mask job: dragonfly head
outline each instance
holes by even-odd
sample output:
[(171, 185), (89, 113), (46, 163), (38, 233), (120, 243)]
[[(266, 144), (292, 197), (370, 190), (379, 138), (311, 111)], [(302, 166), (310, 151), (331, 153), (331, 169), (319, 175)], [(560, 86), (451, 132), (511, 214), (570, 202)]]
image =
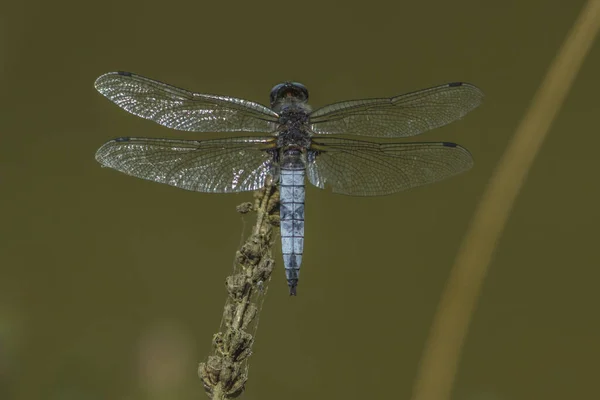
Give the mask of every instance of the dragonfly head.
[(296, 82), (284, 82), (273, 87), (270, 93), (270, 100), (271, 108), (278, 111), (284, 104), (299, 103), (305, 104), (308, 100), (308, 90), (303, 84)]

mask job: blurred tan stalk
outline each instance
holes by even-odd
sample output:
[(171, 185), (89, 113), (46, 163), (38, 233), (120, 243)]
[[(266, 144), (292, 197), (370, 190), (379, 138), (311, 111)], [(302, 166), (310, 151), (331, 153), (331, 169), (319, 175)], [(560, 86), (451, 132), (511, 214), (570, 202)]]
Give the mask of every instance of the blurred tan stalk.
[(442, 400), (450, 398), (461, 351), (472, 315), (495, 247), (505, 225), (515, 199), (525, 180), (527, 173), (597, 34), (600, 24), (600, 0), (590, 0), (585, 6), (546, 75), (527, 113), (518, 127), (512, 140), (499, 163), (477, 208), (470, 226), (459, 251), (440, 301), (424, 351), (413, 390), (413, 400)]
[(224, 309), (221, 328), (226, 328), (213, 336), (213, 353), (206, 362), (199, 365), (198, 373), (208, 396), (214, 400), (232, 399), (243, 393), (248, 376), (248, 359), (251, 353), (258, 316), (274, 264), (271, 252), (273, 241), (273, 227), (278, 225), (278, 213), (279, 193), (276, 186), (269, 185), (262, 190), (255, 193), (255, 204), (246, 203), (239, 206), (238, 211), (242, 213), (253, 211), (257, 212), (257, 219), (250, 236), (236, 253), (234, 273), (225, 279), (228, 296)]

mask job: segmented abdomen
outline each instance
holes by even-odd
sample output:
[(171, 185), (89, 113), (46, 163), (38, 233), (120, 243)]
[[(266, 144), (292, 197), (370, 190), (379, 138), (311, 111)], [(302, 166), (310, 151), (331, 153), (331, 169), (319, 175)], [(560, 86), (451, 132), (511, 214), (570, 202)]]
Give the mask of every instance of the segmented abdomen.
[(290, 295), (295, 295), (298, 279), (300, 266), (302, 261), (304, 233), (304, 214), (305, 192), (304, 180), (305, 172), (304, 168), (282, 168), (280, 172), (280, 226), (282, 242), (282, 250), (287, 281), (290, 291)]

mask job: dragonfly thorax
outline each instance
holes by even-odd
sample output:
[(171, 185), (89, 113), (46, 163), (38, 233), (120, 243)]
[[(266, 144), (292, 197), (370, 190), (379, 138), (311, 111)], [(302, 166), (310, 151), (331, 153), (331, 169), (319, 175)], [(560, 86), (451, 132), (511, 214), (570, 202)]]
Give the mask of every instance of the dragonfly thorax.
[(310, 144), (310, 133), (308, 124), (309, 120), (308, 113), (301, 108), (295, 107), (288, 107), (281, 112), (279, 120), (280, 126), (278, 137), (278, 148), (285, 148), (291, 145), (307, 148)]
[(290, 128), (303, 126), (307, 124), (309, 120), (309, 109), (307, 105), (302, 106), (298, 105), (289, 105), (284, 107), (279, 114), (279, 118), (278, 120), (279, 124)]

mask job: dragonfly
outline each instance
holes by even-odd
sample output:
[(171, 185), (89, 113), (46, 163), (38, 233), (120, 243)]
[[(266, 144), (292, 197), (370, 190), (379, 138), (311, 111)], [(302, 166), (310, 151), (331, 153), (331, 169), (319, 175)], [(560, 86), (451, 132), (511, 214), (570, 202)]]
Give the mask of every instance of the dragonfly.
[(186, 140), (162, 138), (122, 137), (111, 140), (100, 147), (95, 156), (98, 163), (129, 175), (191, 191), (217, 193), (229, 193), (260, 190), (270, 180), (280, 187), (280, 234), (285, 271), (290, 295), (296, 295), (304, 244), (305, 200), (305, 179), (319, 189), (330, 188), (333, 193), (354, 196), (372, 196), (387, 195), (447, 178), (469, 170), (474, 162), (469, 151), (457, 144), (449, 142), (377, 142), (343, 138), (338, 136), (354, 135), (387, 139), (414, 136), (457, 120), (481, 104), (484, 93), (474, 85), (463, 82), (454, 82), (393, 97), (375, 98), (337, 102), (314, 110), (308, 104), (309, 92), (303, 84), (289, 81), (277, 84), (270, 92), (270, 107), (235, 97), (196, 93), (128, 72), (112, 72), (99, 76), (94, 87), (112, 102), (130, 113), (176, 130), (192, 132), (241, 132), (261, 135), (202, 140)]

